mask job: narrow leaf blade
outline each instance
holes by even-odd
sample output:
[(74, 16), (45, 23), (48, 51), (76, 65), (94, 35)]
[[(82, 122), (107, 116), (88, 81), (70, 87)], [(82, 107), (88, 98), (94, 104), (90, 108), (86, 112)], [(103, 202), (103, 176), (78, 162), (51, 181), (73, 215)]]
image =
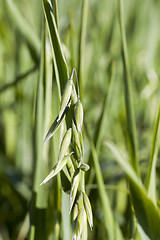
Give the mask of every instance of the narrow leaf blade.
[(135, 211), (135, 214), (139, 223), (142, 227), (145, 232), (151, 239), (155, 240), (160, 238), (160, 214), (153, 201), (148, 197), (146, 189), (144, 187), (134, 171), (127, 161), (124, 158), (117, 147), (113, 144), (108, 142), (104, 144), (110, 149), (110, 150), (115, 157), (116, 162), (120, 165), (127, 175), (129, 179), (130, 190), (133, 207)]
[(53, 51), (55, 55), (59, 75), (61, 84), (61, 89), (63, 89), (65, 85), (66, 81), (69, 77), (67, 65), (62, 49), (59, 35), (58, 30), (56, 24), (55, 18), (53, 12), (53, 10), (51, 6), (48, 1), (49, 0), (43, 0), (43, 5), (45, 16), (45, 17), (47, 24), (50, 37), (51, 44)]
[(159, 105), (159, 109), (155, 125), (153, 137), (151, 153), (149, 163), (149, 167), (147, 176), (146, 185), (146, 186), (148, 190), (148, 194), (149, 196), (154, 202), (156, 205), (156, 167), (158, 151), (158, 130), (160, 119), (160, 107)]

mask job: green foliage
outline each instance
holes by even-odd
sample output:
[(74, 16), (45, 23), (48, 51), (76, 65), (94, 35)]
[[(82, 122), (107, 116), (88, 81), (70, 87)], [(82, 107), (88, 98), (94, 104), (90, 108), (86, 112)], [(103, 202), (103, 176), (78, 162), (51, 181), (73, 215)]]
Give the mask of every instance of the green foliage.
[[(115, 1), (77, 0), (73, 1), (51, 0), (34, 1), (0, 0), (0, 156), (0, 239), (70, 239), (74, 238), (81, 239), (148, 239), (155, 240), (160, 239), (160, 214), (159, 210), (160, 200), (159, 123), (160, 119), (159, 96), (159, 62), (160, 40), (158, 34), (160, 18), (160, 1), (136, 1), (119, 0)], [(73, 68), (77, 69), (78, 75), (70, 75)], [(87, 231), (88, 222), (90, 226)]]

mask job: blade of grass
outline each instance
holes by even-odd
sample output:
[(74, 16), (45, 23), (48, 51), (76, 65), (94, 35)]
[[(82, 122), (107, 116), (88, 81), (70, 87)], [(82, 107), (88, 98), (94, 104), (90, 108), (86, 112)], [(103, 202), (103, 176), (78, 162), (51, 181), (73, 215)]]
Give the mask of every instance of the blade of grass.
[(124, 81), (124, 88), (125, 102), (127, 117), (127, 123), (129, 139), (128, 138), (129, 142), (130, 160), (131, 164), (133, 168), (138, 175), (140, 175), (139, 170), (137, 152), (137, 147), (136, 130), (135, 117), (133, 101), (132, 92), (132, 87), (131, 80), (129, 63), (127, 47), (125, 32), (124, 21), (123, 2), (123, 0), (118, 0), (119, 6), (119, 20), (121, 36), (122, 44), (122, 55), (123, 59), (124, 75), (123, 79)]
[(57, 28), (55, 18), (53, 14), (53, 10), (51, 7), (51, 6), (47, 0), (43, 0), (43, 6), (45, 17), (47, 24), (51, 44), (53, 52), (55, 56), (56, 61), (61, 85), (61, 89), (63, 89), (67, 80), (68, 80), (69, 76), (67, 65), (62, 49), (60, 41), (60, 39)]
[(158, 131), (160, 119), (160, 105), (159, 108), (158, 113), (154, 129), (154, 131), (152, 143), (151, 156), (150, 154), (149, 166), (146, 181), (146, 187), (148, 191), (148, 196), (152, 199), (156, 206), (156, 167), (158, 151)]
[[(93, 160), (95, 168), (98, 187), (100, 197), (102, 205), (104, 217), (104, 221), (105, 225), (108, 235), (108, 239), (112, 240), (112, 239), (123, 239), (122, 234), (121, 236), (120, 230), (117, 223), (114, 220), (114, 219), (108, 196), (106, 192), (102, 174), (101, 171), (101, 169), (99, 163), (97, 152), (93, 142), (89, 136), (86, 126), (85, 128), (90, 145), (92, 154), (93, 156)], [(117, 238), (117, 234), (119, 237)]]
[(104, 133), (104, 129), (106, 129), (106, 125), (107, 119), (108, 118), (107, 114), (111, 105), (112, 98), (113, 96), (113, 92), (115, 81), (115, 64), (116, 63), (112, 62), (109, 68), (110, 73), (109, 76), (109, 85), (105, 84), (107, 85), (106, 89), (106, 93), (102, 110), (101, 115), (98, 122), (97, 127), (96, 133), (94, 137), (94, 141), (96, 148), (97, 153), (99, 154), (100, 147), (102, 139), (103, 139)]
[[(51, 118), (50, 112), (52, 100), (52, 69), (53, 67), (52, 62), (52, 58), (50, 50), (50, 45), (48, 45), (47, 41), (45, 41), (44, 56), (45, 60), (44, 65), (45, 72), (44, 70), (45, 77), (44, 75), (45, 79), (43, 80), (45, 80), (44, 84), (45, 88), (44, 95), (45, 100), (44, 107), (44, 133), (45, 135), (48, 129), (48, 126), (50, 122), (50, 116)], [(46, 24), (44, 23), (45, 40), (46, 38), (47, 40), (46, 28)], [(47, 148), (44, 152), (44, 156), (47, 156), (47, 150), (48, 152)], [(46, 145), (47, 147), (47, 145), (46, 143), (44, 146), (44, 150)]]
[[(96, 127), (96, 131), (94, 137), (94, 142), (96, 149), (97, 155), (99, 155), (99, 151), (100, 149), (101, 143), (104, 133), (104, 129), (106, 129), (106, 125), (107, 119), (109, 114), (108, 113), (109, 108), (111, 105), (112, 97), (115, 81), (114, 82), (115, 78), (114, 76), (115, 72), (115, 66), (113, 62), (112, 63), (109, 68), (110, 73), (109, 80), (109, 87), (107, 83), (106, 85), (107, 85), (106, 89), (106, 93), (104, 101), (103, 106), (99, 120)], [(93, 169), (91, 169), (88, 174), (88, 184), (92, 184), (94, 178), (94, 174)], [(93, 160), (92, 159), (92, 153), (90, 153), (89, 159), (89, 163), (87, 164), (91, 165)], [(89, 195), (89, 190), (87, 192)]]
[[(48, 232), (50, 233), (49, 238), (49, 240), (53, 239), (57, 240), (60, 238), (62, 218), (62, 209), (61, 194), (60, 181), (60, 177), (59, 175), (54, 178), (53, 183), (49, 191), (49, 197), (48, 216)], [(51, 161), (51, 167), (53, 167), (56, 163), (58, 158), (59, 140), (59, 132), (57, 132), (53, 138), (47, 143), (49, 144), (50, 142), (50, 153), (49, 157)], [(53, 81), (52, 98), (52, 105), (51, 110), (52, 116), (57, 116), (58, 114), (58, 94), (56, 86), (54, 82)], [(56, 80), (53, 77), (52, 78), (52, 80)]]
[(31, 220), (32, 218), (31, 226), (30, 239), (45, 239), (46, 237), (46, 219), (47, 199), (47, 193), (46, 188), (40, 186), (41, 181), (45, 178), (46, 174), (46, 167), (45, 169), (46, 164), (45, 160), (43, 157), (43, 132), (44, 112), (43, 114), (44, 108), (44, 87), (45, 65), (45, 34), (43, 30), (42, 41), (42, 48), (41, 59), (40, 72), (37, 89), (36, 106), (35, 127), (35, 155), (36, 159), (35, 166), (35, 172), (33, 188), (32, 205)]
[(63, 240), (73, 239), (71, 237), (71, 226), (70, 221), (69, 208), (70, 204), (69, 199), (69, 195), (63, 192), (62, 193), (62, 214), (63, 212), (62, 216), (63, 220), (62, 218), (63, 235)]
[[(55, 11), (53, 12), (49, 1), (44, 0), (43, 3), (43, 8), (48, 28), (50, 39), (51, 46), (52, 50), (52, 54), (54, 67), (55, 78), (57, 83), (59, 102), (61, 98), (61, 89), (63, 89), (67, 80), (68, 80), (68, 69), (62, 49), (58, 30), (58, 9), (57, 2), (56, 0), (52, 1), (52, 4)], [(70, 234), (71, 230), (70, 229), (71, 227), (67, 228), (65, 227), (66, 225), (65, 221), (66, 217), (69, 221), (69, 213), (65, 207), (62, 211), (61, 209), (62, 205), (61, 206), (61, 201), (64, 202), (65, 198), (64, 194), (61, 195), (60, 183), (60, 176), (58, 175), (56, 180), (56, 188), (54, 191), (54, 195), (56, 196), (55, 200), (54, 209), (54, 221), (56, 222), (54, 230), (55, 234), (54, 235), (55, 239), (59, 239), (61, 225), (62, 227), (63, 235), (67, 238), (65, 239), (70, 239)], [(56, 139), (54, 136), (54, 149), (56, 150), (53, 155), (56, 156), (56, 152), (59, 148), (59, 142), (61, 137), (57, 136), (56, 135)], [(60, 130), (63, 130), (64, 126), (63, 122)], [(68, 222), (69, 227), (70, 226), (70, 222)], [(61, 223), (61, 219), (62, 217), (62, 221)]]
[[(53, 69), (52, 54), (50, 44), (48, 44), (47, 40), (46, 28), (46, 24), (44, 24), (45, 32), (46, 43), (45, 54), (45, 72), (44, 87), (45, 85), (44, 94), (44, 101), (45, 99), (44, 106), (44, 133), (43, 137), (45, 135), (48, 129), (48, 125), (50, 124), (51, 114), (56, 115), (55, 110), (52, 106), (53, 96), (55, 97), (53, 91)], [(55, 178), (54, 184), (54, 188), (51, 188), (48, 193), (47, 220), (47, 239), (52, 239), (54, 238), (55, 240), (59, 239), (60, 235), (61, 212), (60, 186), (59, 181), (58, 182)], [(55, 157), (57, 149), (53, 148), (52, 142), (48, 142), (48, 143), (43, 144), (43, 160), (44, 158), (46, 163), (50, 159), (55, 159), (51, 162), (56, 161), (56, 157)], [(58, 136), (56, 139), (53, 140), (57, 141), (57, 145), (59, 142)], [(53, 163), (53, 167), (54, 165), (56, 163)], [(58, 97), (56, 93), (56, 97)], [(51, 147), (51, 151), (49, 151), (50, 149)], [(53, 228), (54, 225), (54, 230)]]
[(127, 161), (116, 146), (112, 143), (108, 141), (106, 141), (105, 140), (104, 145), (108, 147), (109, 149), (115, 157), (115, 159), (122, 168), (124, 171), (129, 177), (133, 181), (138, 185), (140, 185), (142, 187), (143, 191), (145, 190), (142, 184), (142, 183), (134, 171), (132, 167)]
[(26, 20), (21, 14), (17, 8), (13, 0), (6, 0), (7, 8), (9, 12), (9, 15), (13, 21), (15, 25), (22, 34), (27, 42), (30, 48), (33, 53), (33, 55), (37, 61), (39, 60), (40, 50), (40, 40), (36, 34)]
[(130, 193), (133, 206), (135, 213), (136, 216), (139, 223), (142, 227), (145, 232), (151, 239), (155, 240), (160, 238), (160, 227), (159, 229), (160, 223), (160, 216), (159, 211), (156, 207), (154, 203), (148, 196), (146, 190), (143, 185), (141, 181), (138, 177), (133, 169), (128, 162), (124, 157), (119, 150), (113, 143), (109, 142), (104, 142), (105, 146), (111, 151), (114, 156), (116, 161), (122, 168), (128, 177), (129, 179), (130, 189)]
[(54, 8), (54, 14), (57, 28), (59, 30), (58, 16), (58, 7), (57, 0), (53, 0), (55, 1), (52, 0), (52, 3)]
[(78, 67), (78, 75), (80, 90), (80, 94), (81, 98), (83, 98), (82, 93), (83, 95), (84, 85), (84, 79), (85, 81), (84, 75), (85, 57), (85, 43), (86, 39), (87, 21), (88, 10), (89, 4), (89, 0), (84, 0), (82, 1), (82, 5), (81, 26), (80, 33), (79, 50), (79, 57), (78, 62), (79, 60)]

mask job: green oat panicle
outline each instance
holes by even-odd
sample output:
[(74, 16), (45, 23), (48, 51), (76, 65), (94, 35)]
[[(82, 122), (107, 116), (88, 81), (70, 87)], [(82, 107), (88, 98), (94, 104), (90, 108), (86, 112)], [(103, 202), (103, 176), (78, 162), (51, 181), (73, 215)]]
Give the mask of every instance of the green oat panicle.
[[(66, 121), (67, 125), (67, 129), (61, 141), (59, 153), (58, 160), (56, 164), (53, 168), (50, 173), (44, 180), (41, 184), (42, 185), (44, 184), (61, 171), (61, 177), (62, 187), (70, 196), (70, 210), (72, 222), (73, 234), (73, 239), (78, 240), (79, 239), (87, 240), (87, 219), (92, 231), (93, 224), (93, 218), (91, 206), (89, 199), (85, 192), (85, 185), (84, 178), (85, 172), (89, 170), (90, 166), (84, 163), (83, 150), (83, 136), (82, 132), (83, 118), (83, 107), (79, 97), (79, 91), (77, 95), (75, 86), (73, 82), (73, 74), (75, 73), (77, 78), (76, 70), (73, 69), (71, 77), (67, 82), (64, 89), (61, 101), (61, 105), (59, 114), (54, 122), (51, 127), (46, 136), (45, 140), (51, 138), (66, 116), (66, 120), (70, 119), (71, 115), (71, 121)], [(65, 114), (68, 110), (72, 114)], [(67, 185), (63, 182), (67, 180)]]

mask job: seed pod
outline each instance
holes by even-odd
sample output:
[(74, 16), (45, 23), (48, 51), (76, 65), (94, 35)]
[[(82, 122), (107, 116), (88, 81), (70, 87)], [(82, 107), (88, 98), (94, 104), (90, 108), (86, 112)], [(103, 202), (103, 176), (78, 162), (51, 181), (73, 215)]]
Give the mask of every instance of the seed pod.
[(87, 223), (86, 225), (87, 221), (86, 223), (87, 219), (85, 209), (84, 210), (83, 196), (82, 191), (80, 194), (77, 202), (78, 206), (78, 210), (77, 225), (77, 236), (81, 237), (78, 239), (85, 239), (87, 240), (87, 227), (86, 229)]
[(78, 131), (81, 132), (83, 121), (83, 108), (82, 104), (80, 100), (79, 99), (75, 107), (74, 112), (75, 120)]
[(74, 174), (75, 170), (74, 166), (70, 157), (67, 162), (67, 166), (69, 173), (71, 177), (72, 178)]
[(79, 184), (80, 180), (80, 176), (79, 171), (81, 170), (77, 169), (75, 172), (72, 182), (71, 192), (70, 197), (70, 212), (71, 212), (73, 205), (73, 204), (75, 200)]
[(79, 236), (81, 237), (78, 239), (82, 239), (86, 240), (88, 239), (87, 236), (87, 219), (85, 210), (83, 209), (80, 213), (77, 219), (77, 227), (78, 225), (77, 229), (78, 235)]
[(85, 192), (83, 192), (84, 202), (84, 206), (87, 216), (88, 221), (91, 229), (92, 231), (93, 223), (93, 218), (91, 205), (88, 197)]
[(65, 109), (66, 108), (71, 96), (73, 81), (72, 79), (69, 79), (66, 84), (65, 86), (61, 100), (61, 103), (59, 115), (57, 121), (58, 122), (60, 120), (63, 113)]
[(83, 171), (87, 171), (91, 168), (90, 167), (88, 164), (82, 163), (79, 168)]
[(79, 132), (79, 138), (82, 152), (83, 154), (83, 148), (84, 150), (83, 145), (83, 139), (82, 132)]
[(76, 91), (75, 86), (73, 83), (72, 88), (71, 98), (73, 102), (73, 104), (76, 104), (78, 100), (78, 97)]
[[(71, 140), (70, 151), (73, 151), (73, 154), (71, 156), (71, 160), (75, 170), (76, 169), (77, 169), (79, 165), (79, 164), (77, 160), (77, 156), (75, 152), (75, 150), (73, 146), (72, 142)], [(75, 171), (74, 170), (74, 172), (75, 172)]]
[(73, 208), (72, 215), (72, 220), (75, 221), (77, 219), (79, 211), (78, 209), (78, 205), (79, 204), (75, 203)]
[(56, 131), (60, 126), (66, 115), (68, 111), (69, 107), (70, 106), (67, 106), (64, 111), (60, 119), (59, 118), (59, 122), (58, 120), (59, 116), (57, 117), (51, 126), (47, 134), (43, 143), (46, 141), (47, 141), (53, 136)]
[(71, 137), (72, 131), (70, 127), (65, 134), (62, 140), (60, 148), (58, 160), (58, 164), (60, 163), (64, 156), (65, 156), (68, 149), (69, 145), (71, 141)]
[(73, 228), (73, 240), (79, 240), (84, 239), (82, 240), (87, 240), (87, 229), (86, 214), (84, 210), (78, 215), (78, 216), (74, 223)]
[(79, 136), (79, 132), (78, 132), (76, 127), (73, 121), (72, 122), (72, 126), (73, 136), (72, 140), (73, 148), (75, 152), (77, 159), (78, 160), (80, 161), (83, 155), (80, 141)]
[(85, 213), (84, 208), (79, 214), (77, 220), (77, 228), (76, 231), (77, 229), (76, 235), (77, 233), (77, 239), (82, 239), (83, 230), (84, 226), (85, 218)]
[(44, 180), (40, 185), (42, 185), (49, 181), (50, 179), (59, 173), (66, 164), (69, 156), (65, 156), (67, 157), (64, 157), (62, 161), (58, 164), (55, 165), (52, 169), (50, 173)]

